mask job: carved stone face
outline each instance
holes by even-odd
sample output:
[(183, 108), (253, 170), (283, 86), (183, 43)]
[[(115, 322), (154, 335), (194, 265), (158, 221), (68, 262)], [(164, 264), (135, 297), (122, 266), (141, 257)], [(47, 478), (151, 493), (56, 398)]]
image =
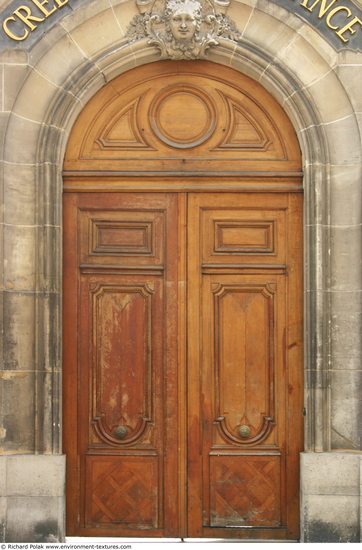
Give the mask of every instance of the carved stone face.
[(173, 35), (176, 40), (191, 40), (194, 35), (196, 31), (198, 22), (196, 16), (195, 12), (191, 9), (187, 9), (186, 5), (172, 13), (170, 19), (170, 28)]

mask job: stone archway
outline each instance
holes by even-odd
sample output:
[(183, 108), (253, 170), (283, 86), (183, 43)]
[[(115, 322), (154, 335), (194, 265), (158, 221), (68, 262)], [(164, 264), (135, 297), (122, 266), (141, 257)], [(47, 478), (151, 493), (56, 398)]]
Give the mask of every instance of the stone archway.
[[(361, 237), (359, 213), (353, 206), (360, 203), (359, 165), (360, 155), (358, 125), (348, 94), (333, 70), (335, 53), (324, 41), (293, 16), (274, 6), (257, 9), (241, 2), (235, 2), (230, 14), (242, 32), (244, 42), (234, 45), (224, 41), (208, 55), (211, 61), (231, 66), (261, 82), (284, 107), (298, 134), (304, 160), (306, 208), (306, 264), (305, 285), (306, 307), (306, 392), (307, 396), (306, 451), (323, 451), (354, 447), (358, 434), (357, 413), (358, 401), (344, 397), (340, 400), (336, 390), (339, 378), (332, 376), (331, 361), (355, 360), (346, 347), (345, 333), (338, 328), (347, 301), (352, 308), (361, 285), (361, 267), (354, 262), (354, 253), (360, 248)], [(19, 316), (19, 303), (26, 313), (26, 322), (31, 328), (23, 335), (22, 348), (34, 349), (34, 356), (29, 357), (32, 375), (23, 377), (19, 391), (36, 396), (24, 414), (36, 415), (35, 423), (22, 445), (4, 441), (7, 453), (46, 454), (49, 465), (61, 451), (60, 405), (61, 401), (60, 344), (60, 240), (61, 168), (68, 135), (74, 121), (86, 101), (109, 80), (131, 67), (156, 61), (159, 54), (143, 40), (129, 47), (122, 41), (123, 23), (135, 13), (132, 2), (119, 2), (110, 8), (103, 3), (93, 2), (84, 10), (77, 10), (58, 25), (33, 48), (34, 63), (17, 96), (8, 119), (4, 144), (5, 211), (11, 211), (26, 182), (33, 211), (31, 227), (26, 213), (18, 210), (5, 228), (7, 263), (4, 275), (5, 287), (14, 303), (9, 308), (13, 323)], [(350, 210), (339, 207), (345, 185), (353, 198)], [(359, 343), (359, 324), (351, 324), (348, 339)], [(347, 406), (351, 423), (345, 425), (338, 411)], [(355, 266), (347, 273), (339, 260), (341, 252), (346, 263)], [(20, 346), (14, 350), (14, 361), (21, 360)], [(96, 43), (90, 38), (97, 27), (99, 38)], [(37, 101), (29, 102), (30, 94), (35, 94)], [(21, 429), (21, 417), (13, 432)], [(345, 245), (347, 224), (349, 247)]]

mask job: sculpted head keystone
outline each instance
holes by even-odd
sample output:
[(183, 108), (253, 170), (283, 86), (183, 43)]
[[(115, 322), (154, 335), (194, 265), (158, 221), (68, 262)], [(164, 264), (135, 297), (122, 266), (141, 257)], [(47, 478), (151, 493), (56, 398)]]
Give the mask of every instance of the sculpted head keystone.
[(157, 47), (162, 59), (189, 60), (206, 58), (209, 49), (219, 45), (219, 39), (236, 41), (240, 39), (240, 35), (233, 22), (225, 15), (231, 0), (135, 0), (140, 14), (134, 17), (127, 32), (127, 38), (131, 41), (147, 38), (149, 45)]
[(198, 1), (192, 0), (170, 0), (167, 4), (165, 12), (166, 20), (168, 23), (169, 28), (175, 40), (188, 41), (194, 37), (195, 33), (199, 31), (201, 20), (201, 5)]

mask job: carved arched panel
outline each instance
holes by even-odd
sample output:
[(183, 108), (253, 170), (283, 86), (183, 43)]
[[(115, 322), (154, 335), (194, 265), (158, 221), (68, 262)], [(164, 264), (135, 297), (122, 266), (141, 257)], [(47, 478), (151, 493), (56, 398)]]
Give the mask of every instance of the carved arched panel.
[(239, 445), (258, 443), (268, 436), (274, 424), (274, 325), (275, 321), (274, 306), (275, 285), (265, 284), (240, 284), (217, 284), (213, 290), (214, 300), (215, 375), (215, 403), (216, 417), (215, 422), (219, 424), (220, 431), (227, 442)]
[(65, 165), (65, 170), (110, 170), (140, 172), (165, 171), (216, 171), (239, 172), (250, 170), (296, 171), (300, 169), (299, 147), (292, 127), (281, 107), (259, 84), (229, 68), (206, 62), (183, 62), (162, 62), (155, 65), (135, 69), (111, 82), (92, 99), (80, 115), (71, 135)]
[(91, 292), (93, 305), (92, 310), (93, 337), (92, 341), (93, 371), (92, 391), (93, 399), (92, 423), (99, 438), (106, 443), (120, 445), (132, 443), (141, 437), (151, 419), (152, 395), (152, 371), (151, 344), (152, 318), (151, 312), (153, 291), (148, 284), (140, 285), (106, 285), (98, 284)]

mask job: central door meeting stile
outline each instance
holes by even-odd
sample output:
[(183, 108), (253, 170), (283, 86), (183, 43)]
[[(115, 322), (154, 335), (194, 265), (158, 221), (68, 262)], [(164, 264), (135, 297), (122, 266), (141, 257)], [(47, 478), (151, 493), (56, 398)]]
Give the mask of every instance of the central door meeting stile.
[(292, 127), (278, 104), (257, 84), (230, 69), (205, 62), (162, 62), (130, 71), (103, 88), (83, 110), (71, 133), (64, 168), (64, 445), (67, 456), (67, 535), (90, 536), (297, 539), (299, 534), (299, 453), (302, 447), (302, 199), (300, 184), (300, 153)]

